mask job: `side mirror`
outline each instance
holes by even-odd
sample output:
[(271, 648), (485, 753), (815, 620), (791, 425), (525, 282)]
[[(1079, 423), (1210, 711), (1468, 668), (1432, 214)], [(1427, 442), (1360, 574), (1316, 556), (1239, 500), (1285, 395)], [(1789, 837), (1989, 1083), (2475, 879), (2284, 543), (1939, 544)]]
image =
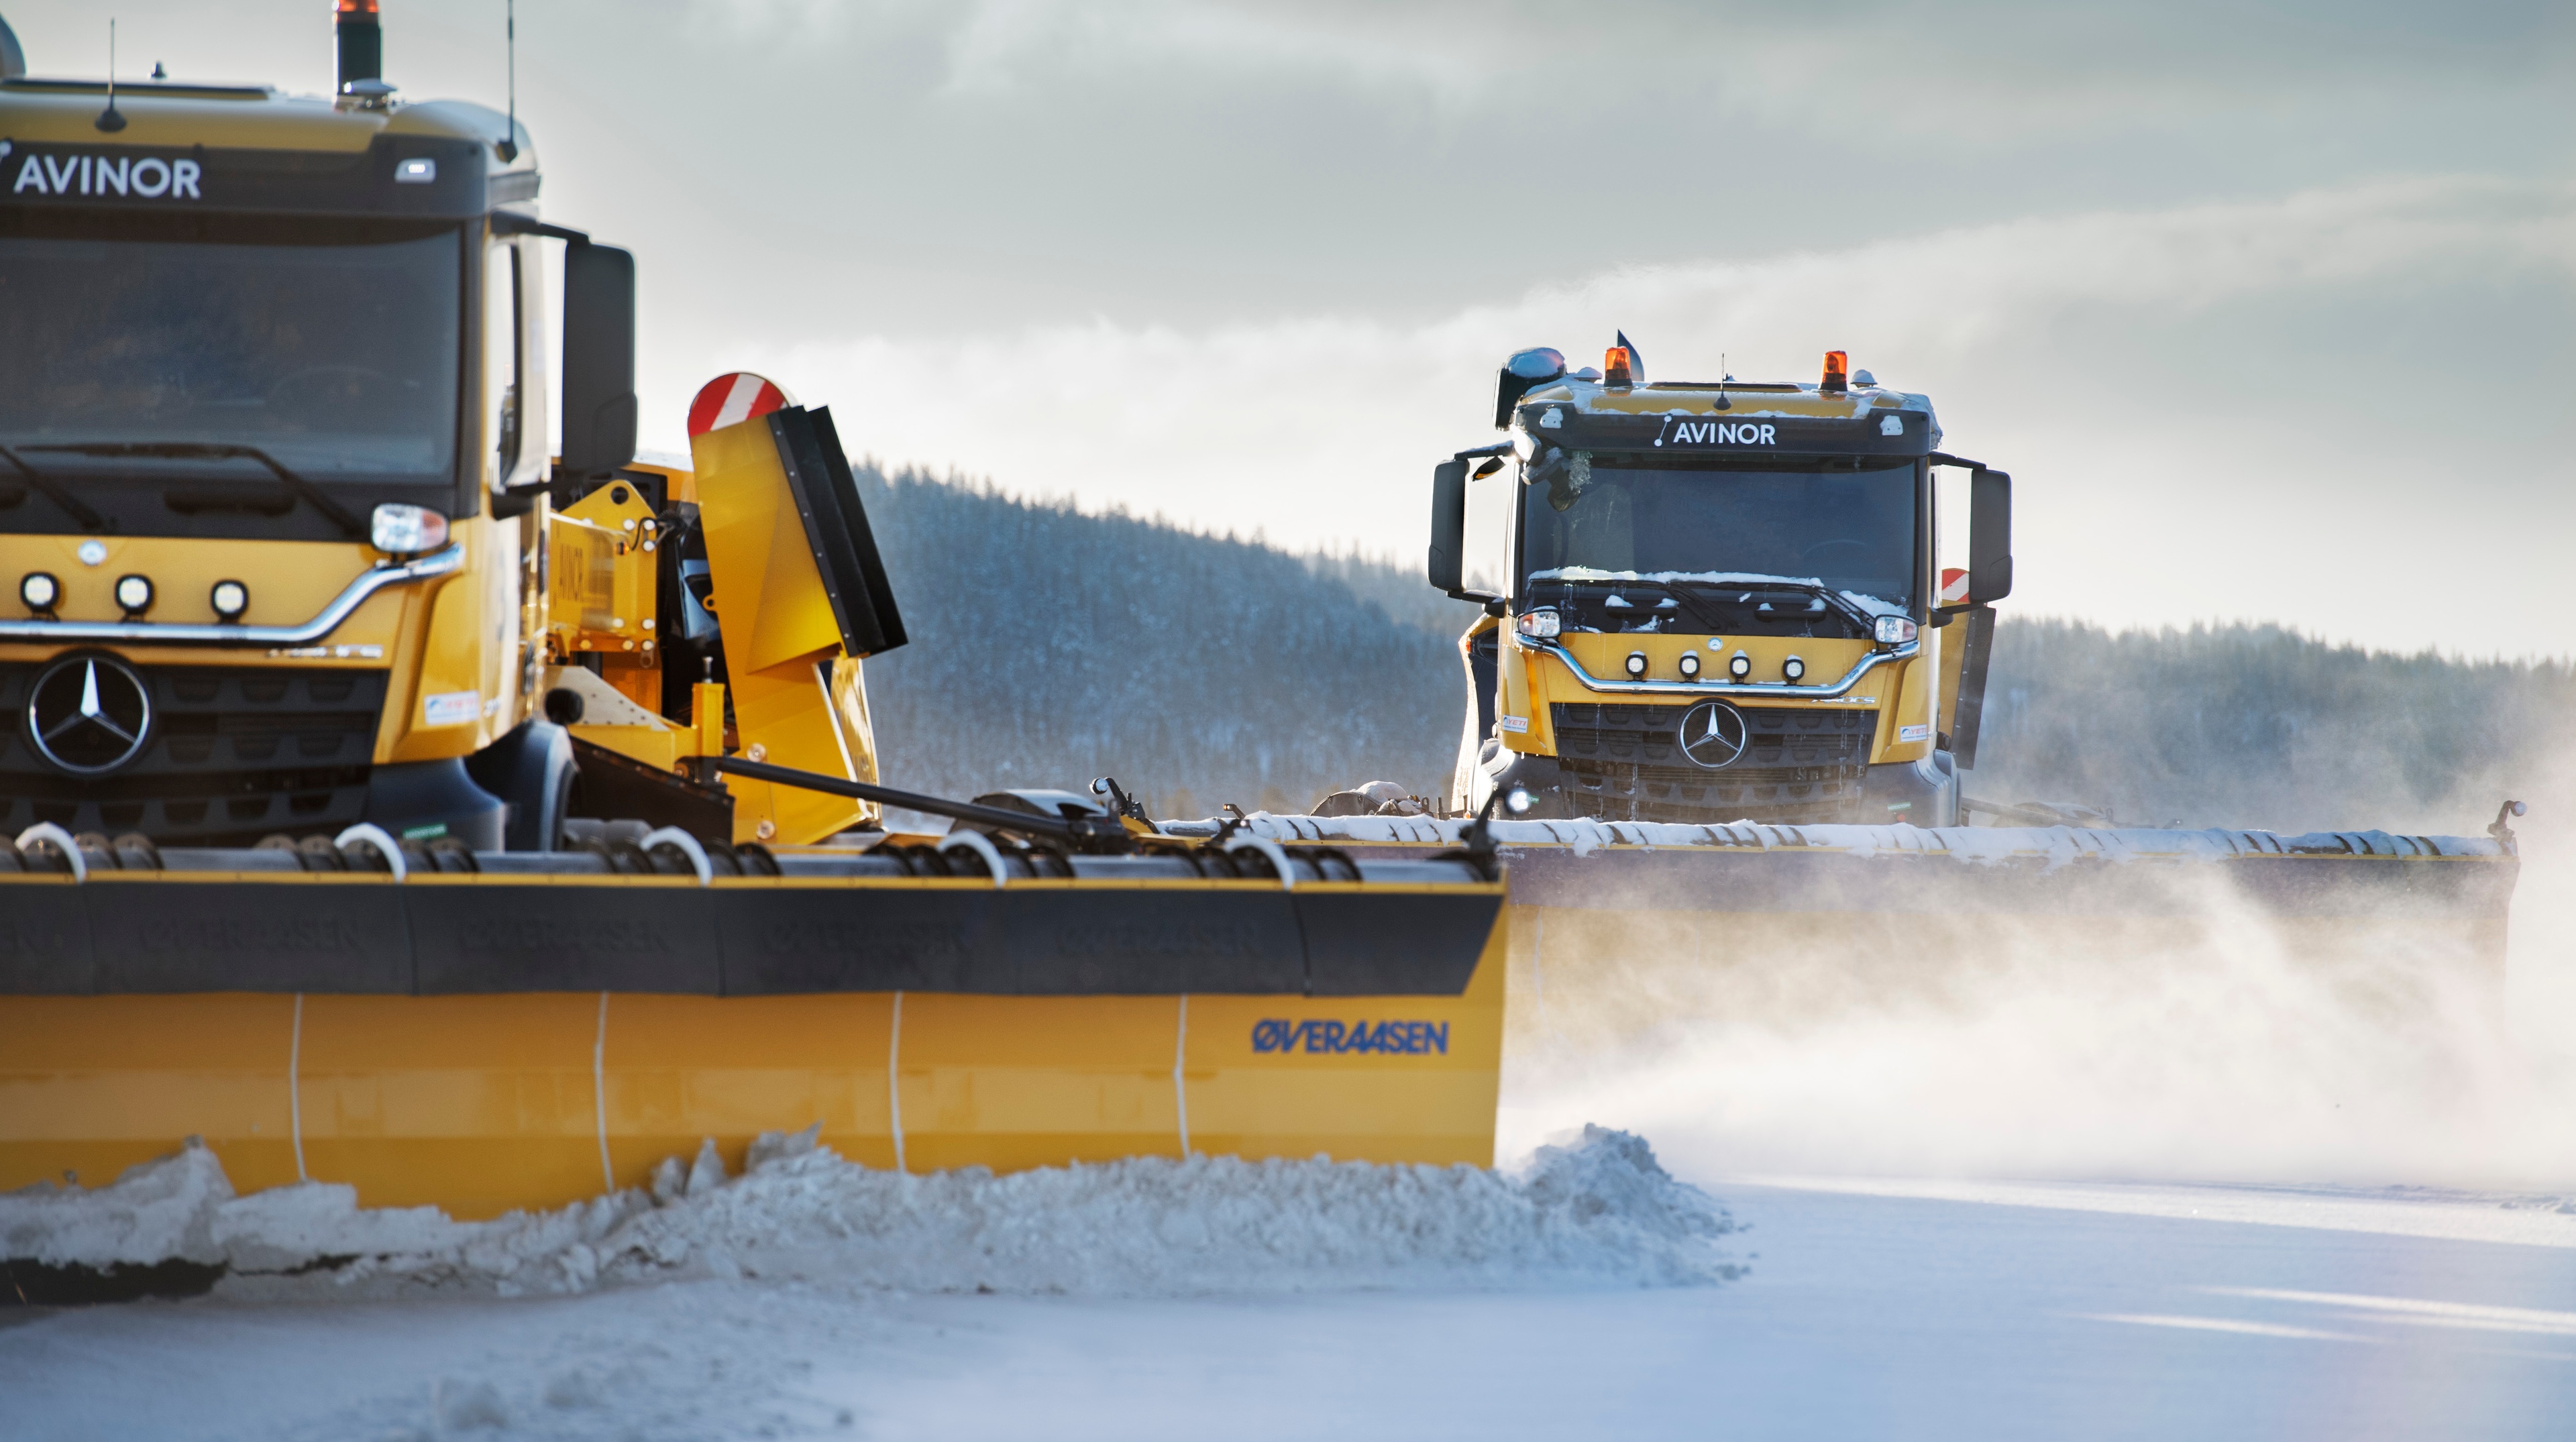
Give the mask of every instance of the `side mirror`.
[(2012, 589), (2013, 561), (2011, 549), (2011, 477), (2005, 473), (1979, 467), (1971, 473), (1969, 595), (1977, 606), (1989, 605), (2006, 597)]
[(634, 391), (635, 323), (634, 258), (629, 250), (581, 242), (565, 250), (561, 470), (575, 476), (603, 475), (631, 463), (635, 454), (639, 404)]
[(1463, 589), (1463, 557), (1465, 538), (1467, 463), (1462, 459), (1454, 459), (1435, 466), (1432, 494), (1431, 536), (1427, 560), (1427, 578), (1432, 588), (1454, 596)]

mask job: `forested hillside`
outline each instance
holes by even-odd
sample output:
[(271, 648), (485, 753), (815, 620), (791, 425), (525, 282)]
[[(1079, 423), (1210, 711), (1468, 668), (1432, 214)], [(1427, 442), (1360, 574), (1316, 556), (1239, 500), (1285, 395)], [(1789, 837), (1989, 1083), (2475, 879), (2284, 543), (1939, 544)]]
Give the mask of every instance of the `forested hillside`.
[(1970, 777), (1969, 792), (1992, 800), (2069, 800), (2109, 810), (2120, 822), (2263, 826), (2278, 830), (2377, 827), (2477, 831), (2504, 797), (2557, 791), (2576, 680), (2566, 663), (2468, 662), (2330, 646), (2274, 626), (2235, 626), (2112, 635), (2096, 627), (2054, 618), (1999, 625), (1979, 767)]
[[(859, 480), (913, 641), (867, 667), (887, 783), (958, 796), (1003, 786), (1081, 786), (1114, 774), (1160, 815), (1207, 816), (1226, 803), (1300, 810), (1330, 789), (1381, 777), (1438, 797), (1454, 765), (1464, 693), (1454, 639), (1474, 611), (1431, 592), (1412, 566), (1353, 555), (1304, 557), (1124, 515), (1091, 515), (926, 476), (860, 469)], [(2308, 828), (2374, 826), (2476, 831), (2504, 794), (2550, 786), (2576, 683), (2566, 664), (2480, 663), (2366, 653), (2263, 625), (2117, 635), (2066, 620), (2008, 618), (1999, 629), (1981, 757), (1967, 789), (1986, 799), (2067, 801), (2109, 810), (2120, 822)]]
[(1272, 548), (1181, 531), (1160, 522), (1023, 502), (971, 485), (860, 470), (860, 483), (912, 641), (867, 667), (867, 684), (888, 784), (955, 795), (1008, 786), (1085, 787), (1093, 776), (1115, 775), (1160, 815), (1208, 815), (1229, 800), (1248, 808), (1303, 809), (1324, 791), (1382, 776), (1423, 792), (1445, 787), (1457, 745), (1464, 688), (1453, 640), (1396, 620), (1364, 594), (1392, 584), (1382, 565), (1357, 587)]

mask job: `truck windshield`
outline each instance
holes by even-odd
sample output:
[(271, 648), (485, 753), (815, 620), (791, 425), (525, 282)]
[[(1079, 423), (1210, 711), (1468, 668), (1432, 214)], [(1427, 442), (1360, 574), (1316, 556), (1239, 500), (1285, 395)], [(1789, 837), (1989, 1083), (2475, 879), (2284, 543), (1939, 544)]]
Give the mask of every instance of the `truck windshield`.
[[(112, 515), (130, 509), (115, 492), (149, 489), (154, 512), (172, 485), (238, 489), (254, 506), (277, 508), (277, 483), (241, 460), (174, 461), (104, 454), (119, 444), (253, 445), (317, 485), (370, 488), (456, 484), (463, 235), (455, 225), (198, 221), (189, 231), (128, 225), (85, 233), (58, 217), (0, 220), (0, 444)], [(0, 487), (23, 481), (0, 465)], [(86, 445), (91, 453), (47, 449)]]
[(1910, 461), (1827, 459), (1761, 469), (1675, 468), (1634, 462), (1651, 458), (1552, 452), (1525, 470), (1521, 551), (1523, 605), (1556, 605), (1570, 629), (1844, 635), (1867, 614), (1911, 610), (1916, 598), (1917, 467)]

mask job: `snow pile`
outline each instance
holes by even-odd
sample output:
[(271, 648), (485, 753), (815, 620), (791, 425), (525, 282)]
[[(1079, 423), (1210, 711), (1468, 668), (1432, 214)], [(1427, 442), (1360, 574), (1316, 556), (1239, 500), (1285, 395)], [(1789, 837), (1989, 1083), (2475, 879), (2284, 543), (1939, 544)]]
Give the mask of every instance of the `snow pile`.
[(1475, 1168), (1222, 1158), (1141, 1158), (996, 1176), (979, 1167), (929, 1175), (867, 1170), (815, 1144), (814, 1132), (765, 1135), (751, 1147), (746, 1174), (730, 1180), (710, 1143), (689, 1166), (667, 1158), (651, 1185), (550, 1211), (466, 1225), (428, 1209), (365, 1211), (346, 1186), (306, 1184), (236, 1198), (212, 1153), (198, 1147), (138, 1167), (101, 1191), (37, 1189), (0, 1198), (0, 1240), (7, 1256), (96, 1267), (180, 1259), (227, 1268), (226, 1290), (265, 1296), (567, 1293), (671, 1277), (790, 1277), (904, 1291), (1153, 1295), (1403, 1287), (1562, 1285), (1670, 1286), (1721, 1282), (1739, 1273), (1714, 1243), (1734, 1225), (1713, 1199), (1666, 1174), (1643, 1139), (1589, 1125), (1560, 1145), (1544, 1146), (1517, 1177)]
[(0, 1196), (0, 1257), (58, 1267), (104, 1268), (177, 1262), (224, 1266), (243, 1271), (282, 1271), (310, 1264), (320, 1258), (435, 1248), (464, 1230), (433, 1208), (359, 1210), (351, 1186), (309, 1183), (237, 1197), (216, 1155), (192, 1137), (179, 1153), (129, 1168), (112, 1186), (96, 1190), (40, 1184)]

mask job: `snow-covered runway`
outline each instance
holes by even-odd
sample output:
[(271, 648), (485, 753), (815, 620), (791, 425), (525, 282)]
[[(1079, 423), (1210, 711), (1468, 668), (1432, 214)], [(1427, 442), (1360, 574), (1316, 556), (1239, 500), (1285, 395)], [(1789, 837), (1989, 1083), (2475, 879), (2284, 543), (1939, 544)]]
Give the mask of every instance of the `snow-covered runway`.
[(1747, 1230), (1727, 1238), (1751, 1272), (1718, 1286), (1139, 1297), (888, 1294), (810, 1281), (698, 1280), (543, 1299), (253, 1305), (219, 1300), (64, 1311), (0, 1327), (0, 1434), (12, 1438), (696, 1438), (832, 1436), (973, 1438), (1451, 1436), (2546, 1438), (2576, 1433), (2576, 1215), (2535, 1200), (2290, 1189), (1751, 1181), (1710, 1184)]

